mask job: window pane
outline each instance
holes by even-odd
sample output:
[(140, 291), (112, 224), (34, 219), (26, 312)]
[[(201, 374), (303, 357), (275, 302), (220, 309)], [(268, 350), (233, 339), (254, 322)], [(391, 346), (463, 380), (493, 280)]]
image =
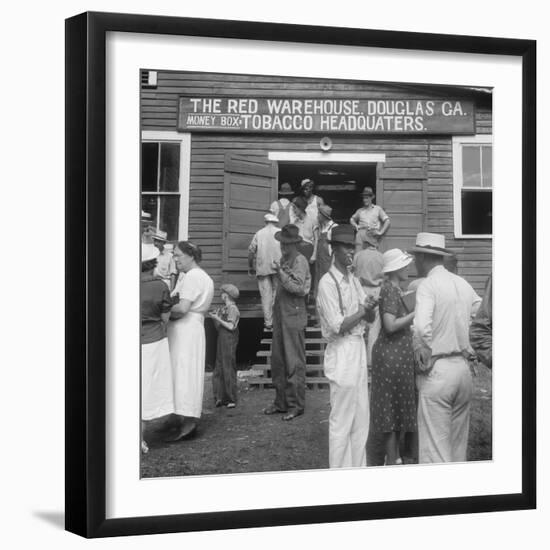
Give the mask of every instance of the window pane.
[(142, 191), (157, 191), (158, 154), (158, 143), (142, 143), (141, 149), (142, 151), (141, 184)]
[(462, 233), (465, 235), (471, 234), (484, 235), (492, 235), (492, 191), (462, 191)]
[(483, 187), (492, 187), (492, 146), (482, 146), (482, 175), (483, 179), (482, 183)]
[(142, 210), (150, 214), (151, 216), (151, 225), (156, 229), (158, 228), (157, 221), (157, 212), (158, 196), (142, 195)]
[(462, 160), (463, 182), (463, 186), (470, 187), (477, 187), (481, 186), (480, 161), (480, 146), (464, 146), (462, 149)]
[(159, 228), (162, 230), (167, 232), (167, 239), (172, 241), (177, 240), (178, 236), (179, 214), (180, 196), (160, 196), (160, 213)]
[(172, 143), (160, 143), (161, 151), (160, 174), (159, 191), (178, 191), (180, 156), (180, 145)]

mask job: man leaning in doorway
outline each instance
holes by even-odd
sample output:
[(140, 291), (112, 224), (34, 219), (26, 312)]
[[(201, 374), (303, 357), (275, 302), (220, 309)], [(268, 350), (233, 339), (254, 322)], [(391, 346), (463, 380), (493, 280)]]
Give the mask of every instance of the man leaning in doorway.
[(418, 233), (415, 246), (410, 252), (414, 255), (418, 270), (427, 275), (417, 288), (415, 314), (413, 325), (413, 343), (417, 365), (417, 385), (419, 393), (418, 415), (419, 463), (450, 462), (461, 462), (467, 460), (467, 448), (473, 385), (468, 359), (473, 353), (469, 339), (469, 325), (482, 300), (467, 281), (444, 268), (444, 258), (452, 254), (445, 248), (445, 239), (443, 235), (428, 233)]
[(248, 248), (248, 275), (252, 277), (255, 271), (260, 294), (264, 319), (264, 326), (266, 330), (272, 330), (272, 317), (274, 300), (276, 291), (277, 277), (274, 263), (280, 261), (281, 255), (281, 248), (279, 242), (275, 239), (275, 235), (279, 230), (277, 226), (278, 218), (269, 212), (264, 216), (265, 226), (256, 232)]
[(329, 419), (329, 464), (330, 468), (349, 467), (360, 467), (366, 465), (366, 446), (369, 429), (369, 404), (366, 348), (364, 338), (366, 322), (373, 321), (375, 302), (366, 296), (359, 281), (350, 271), (354, 255), (355, 241), (355, 229), (350, 225), (340, 225), (333, 229), (330, 243), (333, 250), (334, 262), (330, 269), (320, 280), (317, 298), (317, 306), (320, 317), (322, 333), (327, 342), (324, 358), (324, 372), (330, 384), (330, 399), (331, 409)]
[(377, 247), (390, 226), (390, 219), (380, 206), (373, 204), (374, 194), (372, 188), (367, 186), (363, 190), (362, 194), (363, 202), (363, 207), (357, 210), (350, 219), (350, 224), (354, 226), (357, 230), (356, 241), (356, 251), (362, 250), (365, 241), (368, 235), (374, 239)]
[(305, 298), (310, 290), (311, 280), (308, 261), (297, 249), (302, 240), (295, 225), (289, 223), (274, 235), (281, 244), (282, 255), (280, 264), (274, 263), (278, 281), (273, 313), (273, 332), (271, 365), (272, 379), (275, 390), (275, 401), (263, 411), (267, 414), (284, 413), (283, 420), (291, 420), (304, 413), (305, 403), (305, 375), (306, 367), (305, 344), (305, 328), (307, 324), (307, 316)]

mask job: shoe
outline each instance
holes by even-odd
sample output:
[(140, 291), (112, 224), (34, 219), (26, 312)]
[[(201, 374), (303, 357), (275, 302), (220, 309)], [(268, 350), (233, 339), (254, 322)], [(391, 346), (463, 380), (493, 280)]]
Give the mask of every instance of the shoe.
[(197, 429), (197, 422), (185, 422), (178, 428), (178, 430), (174, 434), (164, 440), (165, 442), (170, 443), (177, 442), (185, 439), (189, 439), (196, 435)]
[(295, 418), (304, 414), (304, 410), (294, 410), (282, 417), (283, 422), (284, 421), (289, 421), (294, 419)]
[(263, 410), (263, 413), (267, 415), (271, 415), (279, 413), (285, 413), (288, 411), (279, 409), (274, 405), (273, 404)]
[(226, 406), (229, 410), (231, 408), (235, 408), (236, 406), (237, 405), (233, 402), (229, 402), (229, 404), (228, 402)]

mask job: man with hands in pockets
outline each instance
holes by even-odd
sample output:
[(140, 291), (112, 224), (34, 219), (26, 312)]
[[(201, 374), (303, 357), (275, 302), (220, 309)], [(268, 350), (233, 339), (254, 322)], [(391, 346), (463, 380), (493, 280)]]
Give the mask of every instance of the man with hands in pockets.
[(366, 466), (366, 445), (369, 428), (369, 407), (367, 365), (367, 352), (364, 337), (366, 323), (374, 321), (375, 298), (366, 295), (358, 279), (351, 272), (355, 246), (355, 229), (350, 225), (340, 225), (333, 229), (330, 243), (332, 247), (334, 259), (331, 268), (320, 280), (317, 301), (322, 333), (327, 342), (324, 358), (324, 371), (330, 385), (330, 396), (331, 410), (329, 418), (329, 466), (333, 468)]

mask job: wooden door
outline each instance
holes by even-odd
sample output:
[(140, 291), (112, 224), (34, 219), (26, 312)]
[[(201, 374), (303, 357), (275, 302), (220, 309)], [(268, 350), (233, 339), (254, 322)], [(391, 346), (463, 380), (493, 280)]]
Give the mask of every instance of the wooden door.
[(405, 251), (414, 245), (417, 233), (427, 230), (427, 163), (413, 160), (388, 161), (384, 163), (379, 163), (377, 167), (377, 202), (385, 211), (390, 218), (391, 225), (380, 245), (381, 252), (394, 248), (399, 248)]
[(268, 211), (271, 203), (277, 198), (277, 163), (264, 157), (247, 156), (232, 154), (228, 154), (225, 159), (224, 202), (223, 280), (237, 285), (241, 291), (258, 291), (256, 280), (247, 276), (248, 261), (248, 247), (255, 233), (265, 225), (264, 216)]

